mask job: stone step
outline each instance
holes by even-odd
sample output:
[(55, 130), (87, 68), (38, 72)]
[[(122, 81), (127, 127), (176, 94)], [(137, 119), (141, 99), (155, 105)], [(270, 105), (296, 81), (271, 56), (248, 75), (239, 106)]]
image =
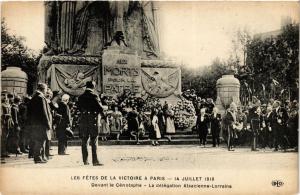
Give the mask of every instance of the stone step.
[[(184, 139), (180, 138), (182, 139), (172, 139), (172, 141), (170, 142), (166, 139), (160, 139), (159, 142), (162, 145), (186, 145), (199, 144), (199, 139), (195, 138)], [(118, 140), (120, 141), (114, 140), (109, 140), (105, 141), (99, 140), (98, 145), (136, 145), (136, 141), (134, 140)], [(75, 140), (72, 140), (68, 141), (68, 146), (80, 146), (81, 144), (81, 140), (79, 139)], [(144, 140), (140, 140), (140, 145), (151, 145), (151, 140), (149, 139), (142, 139)], [(58, 143), (57, 140), (53, 140), (55, 141), (51, 141), (51, 145), (56, 146), (57, 146)], [(212, 140), (208, 138), (207, 142), (208, 146), (210, 144), (212, 144)]]
[[(171, 139), (198, 139), (199, 137), (199, 135), (197, 134), (173, 134), (175, 135), (170, 135), (171, 137)], [(113, 135), (114, 136), (107, 136), (109, 140), (113, 140), (117, 137)], [(124, 136), (120, 136), (120, 140), (124, 140), (129, 139), (128, 137)], [(72, 140), (76, 140), (80, 139), (79, 136), (75, 136)], [(208, 134), (207, 137), (207, 139), (211, 139), (212, 138), (211, 134)], [(148, 137), (148, 135), (146, 135), (141, 139), (147, 139)], [(99, 136), (99, 140), (102, 139), (100, 138), (105, 136)]]

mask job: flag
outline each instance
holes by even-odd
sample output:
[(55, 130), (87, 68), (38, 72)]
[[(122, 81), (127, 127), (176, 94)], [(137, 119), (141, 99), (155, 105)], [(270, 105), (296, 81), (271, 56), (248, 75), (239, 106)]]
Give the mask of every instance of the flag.
[(275, 86), (279, 84), (279, 82), (277, 80), (273, 79), (272, 80), (272, 81)]
[(265, 86), (266, 85), (262, 84), (263, 93), (264, 99), (265, 97)]
[(263, 91), (265, 91), (265, 85), (263, 83), (262, 86)]
[(248, 88), (249, 95), (250, 94), (252, 94), (252, 92), (251, 88)]

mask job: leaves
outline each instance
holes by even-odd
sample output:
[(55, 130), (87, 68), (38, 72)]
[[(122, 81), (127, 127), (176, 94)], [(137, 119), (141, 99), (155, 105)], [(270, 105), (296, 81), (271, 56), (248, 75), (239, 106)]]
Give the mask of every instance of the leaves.
[[(298, 78), (299, 64), (298, 56), (299, 50), (299, 25), (293, 25), (295, 24), (283, 27), (282, 31), (278, 36), (274, 36), (270, 35), (268, 38), (264, 39), (258, 37), (251, 40), (247, 47), (247, 60), (246, 64), (249, 68), (253, 70), (253, 78), (254, 82), (253, 84), (254, 90), (259, 91), (262, 83), (264, 84), (268, 93), (276, 93), (272, 95), (276, 98), (280, 98), (280, 91), (285, 88), (291, 88), (292, 92), (291, 96), (297, 97), (296, 93), (297, 93), (296, 79)], [(279, 88), (272, 92), (271, 82), (273, 79), (277, 80), (280, 84)]]
[(3, 18), (1, 22), (1, 66), (2, 70), (4, 70), (9, 66), (15, 66), (20, 67), (27, 73), (28, 77), (28, 92), (30, 95), (33, 91), (34, 84), (37, 79), (37, 65), (41, 55), (36, 56), (31, 49), (28, 48), (25, 44), (25, 38), (21, 36), (18, 36), (11, 34), (8, 33), (8, 28), (4, 18)]
[(228, 65), (227, 62), (222, 61), (218, 58), (215, 58), (212, 63), (212, 65), (208, 66), (201, 67), (197, 69), (189, 69), (184, 66), (181, 67), (182, 79), (182, 90), (184, 91), (189, 89), (193, 89), (195, 90), (197, 95), (203, 98), (213, 98), (215, 99), (217, 95), (216, 92), (216, 83), (219, 78), (224, 74), (227, 72)]

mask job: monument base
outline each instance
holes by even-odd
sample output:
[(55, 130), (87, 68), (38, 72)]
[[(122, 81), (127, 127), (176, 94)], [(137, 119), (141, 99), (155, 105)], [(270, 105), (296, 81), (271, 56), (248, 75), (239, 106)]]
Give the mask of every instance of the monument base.
[(44, 55), (41, 59), (39, 64), (38, 69), (39, 82), (43, 82), (49, 85), (49, 86), (53, 91), (58, 90), (73, 96), (78, 96), (84, 92), (85, 83), (91, 80), (96, 81), (97, 85), (97, 89), (100, 93), (101, 89), (101, 78), (99, 77), (100, 73), (99, 66), (100, 68), (100, 57), (62, 56), (46, 56)]
[(85, 82), (91, 80), (96, 81), (98, 93), (108, 96), (118, 96), (124, 93), (127, 89), (135, 96), (144, 98), (151, 97), (158, 98), (163, 104), (166, 100), (170, 104), (174, 105), (181, 100), (179, 97), (181, 93), (181, 70), (174, 62), (162, 59), (142, 59), (135, 51), (125, 48), (111, 47), (102, 51), (102, 56), (73, 56), (69, 55), (49, 56), (43, 55), (38, 66), (39, 74), (39, 82), (43, 82), (48, 84), (52, 90), (59, 90), (74, 96), (79, 96), (84, 90)]

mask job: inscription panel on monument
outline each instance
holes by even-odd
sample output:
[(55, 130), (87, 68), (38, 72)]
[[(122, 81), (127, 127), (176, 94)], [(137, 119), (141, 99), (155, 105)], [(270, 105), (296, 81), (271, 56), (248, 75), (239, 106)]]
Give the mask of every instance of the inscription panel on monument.
[(135, 94), (136, 96), (140, 95), (141, 89), (141, 65), (140, 60), (137, 54), (132, 54), (122, 53), (119, 51), (104, 51), (102, 58), (102, 66), (103, 90), (103, 94), (112, 96), (116, 95), (121, 94), (126, 90), (128, 90)]

